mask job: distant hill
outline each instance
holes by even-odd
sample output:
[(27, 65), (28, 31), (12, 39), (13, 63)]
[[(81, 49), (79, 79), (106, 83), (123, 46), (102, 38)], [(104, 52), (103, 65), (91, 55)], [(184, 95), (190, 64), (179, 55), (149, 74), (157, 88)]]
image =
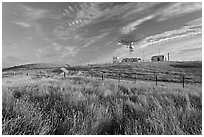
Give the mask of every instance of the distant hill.
[(4, 68), (6, 67), (2, 68), (2, 71), (7, 71), (11, 70), (13, 71), (20, 70), (24, 70), (25, 68), (25, 70), (40, 69), (50, 69), (64, 67), (64, 66), (68, 67), (71, 65), (65, 64), (59, 64), (45, 63), (38, 63), (34, 64), (26, 64), (12, 67)]

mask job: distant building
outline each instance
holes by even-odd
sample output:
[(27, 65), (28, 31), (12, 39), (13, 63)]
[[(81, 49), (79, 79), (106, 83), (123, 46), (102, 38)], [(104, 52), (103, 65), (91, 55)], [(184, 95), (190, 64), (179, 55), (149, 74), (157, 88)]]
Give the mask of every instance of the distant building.
[(158, 55), (156, 56), (152, 56), (151, 60), (152, 62), (157, 61), (164, 61), (164, 55)]
[(139, 59), (135, 58), (124, 58), (122, 61), (122, 63), (129, 62), (137, 62), (141, 60), (142, 59), (137, 58)]
[(64, 64), (63, 68), (64, 67), (70, 67), (70, 65), (68, 64)]
[(119, 63), (119, 57), (113, 57), (113, 63)]

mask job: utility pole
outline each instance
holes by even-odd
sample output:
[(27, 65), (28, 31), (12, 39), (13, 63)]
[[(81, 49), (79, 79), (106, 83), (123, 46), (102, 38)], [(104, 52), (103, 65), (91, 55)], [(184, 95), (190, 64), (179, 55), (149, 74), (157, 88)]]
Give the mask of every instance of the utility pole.
[(168, 54), (168, 62), (169, 60), (169, 52)]
[(143, 63), (144, 61), (144, 50), (143, 52)]
[(160, 48), (159, 50), (159, 56), (160, 54)]

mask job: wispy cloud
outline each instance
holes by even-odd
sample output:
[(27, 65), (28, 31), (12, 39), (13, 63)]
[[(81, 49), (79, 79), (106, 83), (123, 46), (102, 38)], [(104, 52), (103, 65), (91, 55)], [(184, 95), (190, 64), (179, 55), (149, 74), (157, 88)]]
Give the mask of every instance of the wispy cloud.
[(109, 32), (104, 32), (106, 33), (103, 33), (97, 36), (89, 38), (87, 38), (83, 41), (85, 41), (85, 44), (81, 47), (84, 48), (88, 47), (95, 43), (101, 41), (99, 40), (103, 40), (103, 38), (109, 35)]
[(199, 10), (203, 9), (202, 8), (202, 3), (200, 2), (192, 2), (194, 3), (188, 2), (184, 2), (180, 3), (174, 3), (167, 7), (161, 10), (156, 13), (157, 14), (159, 15), (158, 21), (159, 21), (168, 20), (166, 19), (177, 17), (188, 13), (191, 12)]
[(112, 46), (113, 44), (113, 42), (111, 41), (107, 42), (103, 47)]
[[(79, 48), (78, 48), (75, 46), (64, 46), (59, 44), (55, 42), (52, 43), (53, 51), (49, 51), (51, 52), (47, 54), (54, 54), (58, 56), (59, 58), (72, 57), (73, 57), (78, 54)], [(49, 48), (48, 46), (47, 48)]]
[(22, 27), (28, 28), (32, 26), (31, 25), (25, 22), (13, 22), (13, 23), (18, 25)]
[[(101, 11), (98, 8), (98, 4), (96, 3), (77, 3), (74, 5), (69, 5), (69, 4), (62, 10), (62, 14), (64, 19), (65, 20), (54, 29), (54, 34), (60, 38), (61, 39), (66, 40), (70, 39), (75, 40), (83, 39), (82, 36), (84, 34), (79, 34), (78, 31), (80, 28), (90, 23), (95, 19), (101, 15)], [(81, 31), (80, 29), (80, 33), (84, 33)], [(85, 30), (84, 30), (82, 31), (87, 31)]]
[(87, 43), (82, 46), (84, 48), (88, 47), (97, 41), (95, 40), (97, 39), (91, 39), (91, 40), (87, 42)]
[(88, 2), (90, 3), (77, 3), (74, 5), (69, 5), (64, 8), (62, 12), (63, 17), (65, 17), (65, 22), (63, 23), (66, 23), (67, 27), (77, 27), (75, 28), (81, 27), (88, 24), (94, 19), (95, 19), (101, 15), (102, 14), (102, 10), (101, 12), (98, 7), (98, 3)]
[(136, 29), (138, 28), (136, 27), (144, 22), (154, 18), (156, 16), (154, 15), (149, 15), (149, 16), (142, 18), (130, 23), (130, 24), (127, 25), (122, 28), (121, 31), (123, 34), (127, 34)]
[[(156, 18), (160, 21), (166, 20), (170, 18), (176, 17), (191, 12), (201, 9), (201, 3), (169, 3), (165, 4), (156, 2), (158, 3), (125, 3), (121, 4), (113, 3), (79, 3), (75, 5), (70, 5), (65, 8), (63, 13), (67, 19), (60, 25), (54, 31), (57, 36), (62, 39), (70, 39), (83, 37), (77, 33), (77, 30), (82, 27), (99, 23), (105, 21), (118, 20), (121, 24), (119, 29), (122, 34), (127, 34), (137, 29), (137, 25), (138, 26), (149, 20)], [(109, 29), (114, 26), (109, 23), (106, 27), (105, 31), (112, 31), (117, 29)], [(98, 30), (101, 31), (103, 30)]]
[(188, 26), (193, 26), (191, 27), (196, 26), (202, 26), (202, 18), (198, 18), (198, 19), (193, 20), (185, 24)]
[[(139, 4), (123, 3), (124, 4), (110, 3), (79, 3), (72, 7), (73, 6), (68, 6), (63, 10), (62, 14), (66, 17), (69, 17), (63, 22), (63, 26), (66, 26), (67, 30), (69, 30), (69, 28), (78, 28), (82, 27), (86, 25), (90, 25), (98, 23), (109, 20), (109, 21), (113, 19), (115, 20), (117, 19), (119, 20), (128, 19), (129, 15), (131, 15), (137, 11), (137, 12), (142, 11), (148, 8), (152, 4), (145, 4), (149, 6), (141, 5), (142, 7), (139, 6)], [(129, 13), (130, 9), (133, 13), (131, 14)], [(128, 17), (122, 15), (126, 14), (127, 13)], [(112, 30), (110, 29), (106, 29), (105, 31)], [(135, 5), (137, 5), (137, 8), (135, 8)], [(74, 8), (76, 7), (81, 7), (79, 8)]]
[[(165, 41), (172, 40), (174, 39), (188, 36), (193, 35), (201, 34), (202, 32), (202, 28), (201, 24), (197, 24), (196, 27), (194, 24), (196, 23), (192, 21), (189, 23), (188, 23), (183, 27), (177, 30), (167, 31), (156, 35), (150, 36), (146, 38), (139, 43), (138, 44), (139, 47), (143, 48), (147, 46), (151, 45)], [(198, 19), (197, 21), (199, 21)]]
[(55, 14), (53, 14), (50, 10), (46, 9), (36, 8), (32, 8), (28, 6), (21, 4), (19, 4), (19, 13), (27, 19), (25, 20), (35, 21), (40, 19), (47, 18), (58, 19), (59, 17)]
[(81, 8), (81, 9), (77, 14), (76, 18), (79, 19), (86, 19), (87, 22), (98, 17), (102, 14), (98, 7), (98, 4), (96, 3), (83, 3), (81, 6), (80, 4)]
[(24, 4), (21, 3), (16, 5), (16, 13), (13, 14), (18, 14), (19, 17), (21, 17), (17, 20), (13, 21), (13, 23), (18, 25), (22, 27), (28, 28), (26, 32), (27, 36), (35, 38), (37, 37), (40, 38), (46, 37), (47, 40), (47, 37), (45, 35), (44, 30), (41, 23), (38, 21), (41, 21), (43, 19), (58, 19), (57, 15), (53, 13), (52, 12), (52, 11), (47, 9), (37, 8), (30, 7)]
[(100, 22), (108, 20), (119, 20), (127, 22), (132, 20), (136, 18), (142, 14), (146, 14), (153, 6), (160, 4), (160, 3), (156, 2), (158, 3), (135, 3), (129, 2), (131, 3), (121, 3), (123, 4), (117, 3), (99, 3), (99, 7), (104, 7), (101, 11), (101, 13), (97, 20), (94, 20), (94, 23)]
[[(131, 32), (137, 29), (137, 26), (145, 22), (154, 18), (157, 18), (158, 21), (163, 21), (168, 19), (173, 18), (184, 15), (191, 12), (197, 11), (202, 9), (202, 3), (198, 2), (192, 3), (187, 2), (183, 3), (173, 3), (166, 6), (164, 6), (152, 11), (153, 12), (146, 12), (148, 11), (156, 6), (160, 4), (161, 3), (141, 3), (137, 5), (136, 3), (135, 8), (136, 9), (133, 9), (128, 12), (124, 14), (123, 18), (127, 20), (128, 23), (128, 20), (134, 19), (133, 21), (126, 25), (122, 27), (121, 32), (121, 33), (126, 34)], [(146, 13), (145, 12), (147, 13), (145, 17), (139, 15)], [(141, 13), (141, 11), (144, 11), (144, 13)], [(140, 7), (137, 6), (141, 5), (140, 6)]]
[(81, 39), (82, 33), (78, 34), (80, 33), (77, 33), (77, 29), (75, 28), (69, 28), (65, 25), (61, 24), (63, 25), (58, 25), (54, 30), (54, 34), (59, 38), (63, 40), (69, 40), (67, 39), (72, 40), (77, 40)]
[(135, 17), (136, 17), (142, 14), (152, 14), (152, 12), (149, 13), (149, 11), (153, 11), (151, 10), (156, 6), (162, 4), (158, 2), (146, 2), (142, 3), (143, 2), (139, 3), (135, 3), (137, 4), (129, 3), (129, 6), (126, 8), (129, 9), (128, 12), (125, 12), (122, 17), (122, 18), (135, 19)]
[(79, 50), (81, 50), (75, 46), (66, 46), (65, 49), (66, 49), (64, 53), (63, 53), (61, 57), (73, 56), (71, 57), (73, 57), (77, 55)]
[(56, 61), (57, 60), (61, 60), (65, 58), (73, 57), (77, 55), (79, 50), (81, 50), (75, 46), (65, 46), (60, 44), (56, 42), (52, 42), (54, 43), (51, 43), (51, 45), (48, 45), (44, 47), (40, 48), (36, 50), (36, 57), (40, 59), (40, 58), (49, 59), (51, 58)]

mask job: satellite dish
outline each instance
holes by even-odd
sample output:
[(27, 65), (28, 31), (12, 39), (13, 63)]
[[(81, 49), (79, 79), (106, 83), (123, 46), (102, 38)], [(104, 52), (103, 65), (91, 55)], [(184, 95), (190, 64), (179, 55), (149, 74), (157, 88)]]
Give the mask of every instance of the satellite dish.
[(130, 52), (134, 52), (134, 48), (131, 44), (128, 48), (129, 48)]
[(129, 49), (133, 49), (135, 48), (131, 45), (130, 44)]

